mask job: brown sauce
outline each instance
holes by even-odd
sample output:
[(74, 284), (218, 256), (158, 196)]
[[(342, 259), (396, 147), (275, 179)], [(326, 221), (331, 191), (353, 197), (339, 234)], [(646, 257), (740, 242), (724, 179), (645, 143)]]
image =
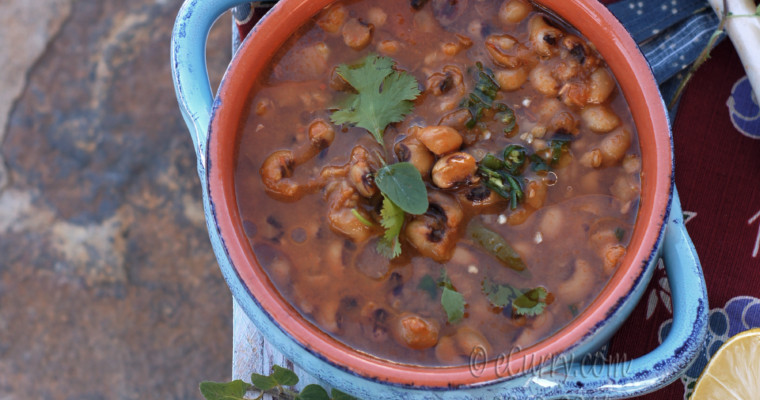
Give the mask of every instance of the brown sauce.
[[(464, 365), (475, 347), (486, 350), (489, 359), (536, 343), (565, 326), (596, 297), (620, 263), (632, 232), (638, 206), (640, 186), (640, 152), (635, 128), (625, 100), (600, 55), (570, 27), (524, 1), (363, 1), (339, 1), (297, 32), (277, 56), (252, 93), (250, 114), (242, 129), (235, 178), (238, 204), (253, 251), (283, 296), (306, 318), (348, 346), (391, 361), (425, 365)], [(422, 91), (410, 116), (386, 128), (383, 147), (363, 128), (331, 124), (330, 117), (350, 89), (334, 76), (335, 65), (355, 63), (372, 53), (391, 58), (399, 69), (415, 77)], [(433, 155), (427, 142), (418, 142), (423, 127), (452, 126), (463, 142), (455, 149), (481, 163), (486, 154), (500, 155), (506, 146), (517, 145), (543, 159), (548, 171), (526, 164), (517, 178), (525, 196), (515, 206), (483, 185), (483, 177), (475, 173), (445, 189), (447, 176), (429, 172), (429, 167), (447, 154)], [(372, 172), (380, 168), (379, 153), (389, 165), (422, 153), (423, 176), (432, 204), (425, 217), (407, 216), (400, 237), (402, 255), (390, 260), (374, 250), (383, 231), (379, 223), (382, 197), (367, 173), (352, 181), (350, 167)], [(478, 61), (501, 87), (495, 100), (515, 111), (516, 128), (504, 134), (504, 123), (489, 113), (470, 129), (465, 123), (472, 117), (461, 103), (475, 88)], [(544, 288), (548, 294), (538, 315), (523, 315), (512, 306), (496, 307), (484, 290), (484, 282), (508, 285), (525, 293), (530, 288)], [(468, 234), (467, 225), (477, 223), (502, 237), (517, 253), (527, 269), (523, 273), (507, 267)], [(442, 287), (437, 286), (443, 270), (466, 303), (462, 320), (451, 322), (441, 303)], [(420, 237), (441, 251), (431, 253), (410, 237), (415, 219), (422, 228), (439, 223)], [(269, 172), (265, 163), (277, 151), (290, 159)], [(315, 137), (334, 131), (334, 139), (317, 143), (309, 139)], [(351, 211), (356, 209), (373, 227), (364, 226)]]

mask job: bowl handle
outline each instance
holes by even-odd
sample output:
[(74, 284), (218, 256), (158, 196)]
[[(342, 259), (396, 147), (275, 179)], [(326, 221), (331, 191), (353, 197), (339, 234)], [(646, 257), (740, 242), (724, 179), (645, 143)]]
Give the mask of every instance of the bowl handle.
[(544, 398), (567, 397), (594, 398), (599, 395), (608, 398), (621, 398), (639, 395), (659, 389), (677, 379), (690, 365), (700, 350), (706, 334), (708, 310), (707, 294), (700, 263), (696, 251), (684, 225), (680, 200), (674, 187), (673, 199), (663, 243), (663, 257), (672, 293), (673, 309), (673, 325), (661, 345), (648, 354), (636, 359), (615, 364), (589, 365), (571, 364), (560, 380), (556, 374), (550, 381), (560, 381), (555, 385), (533, 379), (535, 384), (544, 387), (536, 392), (547, 391), (552, 393)]
[(210, 29), (215, 20), (228, 10), (238, 5), (251, 2), (248, 0), (185, 0), (179, 12), (173, 28), (171, 44), (171, 64), (173, 81), (181, 112), (189, 129), (198, 161), (199, 172), (205, 169), (206, 148), (213, 103), (212, 94), (206, 64), (206, 43)]

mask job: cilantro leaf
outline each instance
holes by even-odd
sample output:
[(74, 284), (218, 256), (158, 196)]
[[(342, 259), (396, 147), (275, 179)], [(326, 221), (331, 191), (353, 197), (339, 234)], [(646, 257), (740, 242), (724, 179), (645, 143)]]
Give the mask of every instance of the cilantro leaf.
[(327, 392), (322, 386), (315, 384), (311, 384), (303, 388), (297, 396), (296, 395), (296, 400), (330, 400)]
[(382, 193), (386, 196), (405, 212), (416, 215), (422, 214), (427, 211), (429, 206), (426, 187), (418, 170), (410, 162), (401, 162), (389, 165), (386, 165), (379, 169), (375, 175), (375, 182)]
[(244, 400), (243, 397), (250, 387), (250, 385), (241, 380), (236, 380), (231, 382), (223, 383), (205, 381), (200, 383), (199, 388), (201, 393), (206, 400)]
[(509, 285), (501, 285), (494, 282), (489, 278), (485, 278), (482, 283), (482, 289), (485, 294), (492, 305), (496, 307), (503, 308), (509, 306), (515, 298), (523, 294), (513, 287)]
[(515, 299), (512, 303), (514, 311), (519, 315), (534, 316), (541, 314), (544, 310), (547, 304), (546, 301), (548, 293), (544, 287), (537, 287), (524, 293)]
[(511, 309), (516, 315), (536, 316), (542, 313), (547, 305), (547, 299), (548, 293), (544, 287), (538, 287), (525, 291), (521, 291), (508, 284), (498, 284), (487, 278), (482, 283), (482, 290), (494, 307), (505, 308), (511, 305)]
[(425, 291), (430, 295), (431, 299), (435, 299), (438, 291), (438, 285), (430, 275), (425, 275), (420, 281), (417, 287), (419, 289)]
[(464, 317), (464, 310), (466, 303), (462, 294), (448, 287), (444, 287), (441, 299), (441, 303), (447, 315), (448, 321), (451, 323), (457, 323)]
[(385, 231), (384, 235), (378, 243), (377, 248), (378, 253), (390, 259), (397, 257), (401, 252), (401, 248), (398, 236), (400, 234), (404, 221), (404, 211), (399, 207), (387, 196), (383, 192), (383, 200), (381, 214), (381, 224)]
[(618, 241), (618, 242), (622, 242), (625, 236), (626, 232), (622, 227), (617, 227), (615, 230), (615, 236)]
[(345, 108), (333, 112), (331, 116), (332, 122), (338, 124), (353, 124), (368, 130), (380, 144), (384, 144), (383, 133), (388, 124), (402, 121), (413, 108), (413, 101), (420, 93), (418, 82), (413, 76), (401, 71), (393, 70), (394, 63), (392, 59), (371, 54), (355, 65), (341, 64), (335, 71), (359, 93), (349, 95)]

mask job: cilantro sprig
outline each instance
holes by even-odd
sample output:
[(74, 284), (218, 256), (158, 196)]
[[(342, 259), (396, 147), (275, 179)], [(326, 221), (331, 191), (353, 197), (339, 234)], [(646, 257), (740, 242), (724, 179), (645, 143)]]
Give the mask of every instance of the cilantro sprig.
[(419, 172), (411, 163), (402, 162), (384, 166), (375, 173), (375, 182), (383, 196), (383, 200), (381, 212), (381, 224), (385, 231), (384, 235), (378, 243), (377, 248), (378, 253), (388, 258), (393, 259), (402, 253), (399, 237), (405, 220), (405, 214), (420, 215), (427, 211), (429, 204), (427, 196), (427, 190)]
[(353, 65), (341, 64), (335, 72), (356, 90), (357, 94), (349, 94), (344, 107), (332, 113), (331, 119), (334, 124), (352, 124), (368, 130), (380, 144), (384, 144), (383, 135), (384, 130), (389, 124), (402, 121), (413, 109), (412, 101), (420, 94), (419, 85), (413, 76), (403, 71), (394, 70), (394, 63), (392, 59), (372, 54), (366, 57), (358, 63)]
[(400, 245), (399, 236), (405, 219), (405, 215), (403, 210), (391, 200), (388, 196), (383, 193), (383, 201), (381, 213), (381, 224), (385, 231), (377, 246), (377, 252), (387, 258), (392, 259), (400, 255), (402, 250)]
[(453, 324), (459, 322), (463, 319), (466, 302), (462, 294), (455, 289), (445, 269), (442, 269), (439, 285), (442, 289), (441, 304), (447, 315), (448, 322)]
[(482, 290), (492, 305), (498, 308), (507, 308), (515, 315), (536, 316), (542, 313), (548, 304), (548, 293), (546, 289), (542, 287), (537, 287), (532, 289), (522, 290), (516, 288), (508, 284), (499, 284), (493, 281), (489, 278), (485, 278), (482, 283)]
[[(203, 397), (207, 400), (261, 400), (266, 392), (276, 398), (284, 398), (298, 400), (358, 400), (357, 398), (337, 389), (333, 388), (329, 395), (326, 389), (319, 385), (315, 384), (306, 385), (300, 392), (290, 388), (299, 382), (299, 377), (292, 371), (274, 364), (271, 375), (252, 374), (250, 383), (239, 380), (223, 383), (206, 381), (199, 384), (199, 388)], [(246, 397), (246, 393), (252, 389), (258, 391), (259, 395), (254, 398)]]
[(440, 289), (442, 290), (440, 299), (441, 305), (446, 313), (448, 322), (453, 324), (461, 321), (464, 316), (466, 302), (462, 294), (455, 289), (445, 269), (442, 269), (440, 277), (437, 281), (429, 275), (423, 276), (419, 282), (417, 288), (428, 293), (432, 301), (436, 298)]

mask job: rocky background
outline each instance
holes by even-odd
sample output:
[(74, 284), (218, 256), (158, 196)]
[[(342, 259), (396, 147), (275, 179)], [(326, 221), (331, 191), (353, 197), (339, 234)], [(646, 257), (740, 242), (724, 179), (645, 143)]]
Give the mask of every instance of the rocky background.
[[(231, 360), (231, 299), (208, 242), (192, 145), (177, 106), (170, 73), (169, 49), (172, 26), (181, 0), (1, 0), (0, 5), (0, 399), (98, 400), (103, 399), (199, 399), (198, 381), (229, 379)], [(228, 15), (216, 24), (210, 38), (208, 56), (215, 88), (230, 56), (230, 20)]]

